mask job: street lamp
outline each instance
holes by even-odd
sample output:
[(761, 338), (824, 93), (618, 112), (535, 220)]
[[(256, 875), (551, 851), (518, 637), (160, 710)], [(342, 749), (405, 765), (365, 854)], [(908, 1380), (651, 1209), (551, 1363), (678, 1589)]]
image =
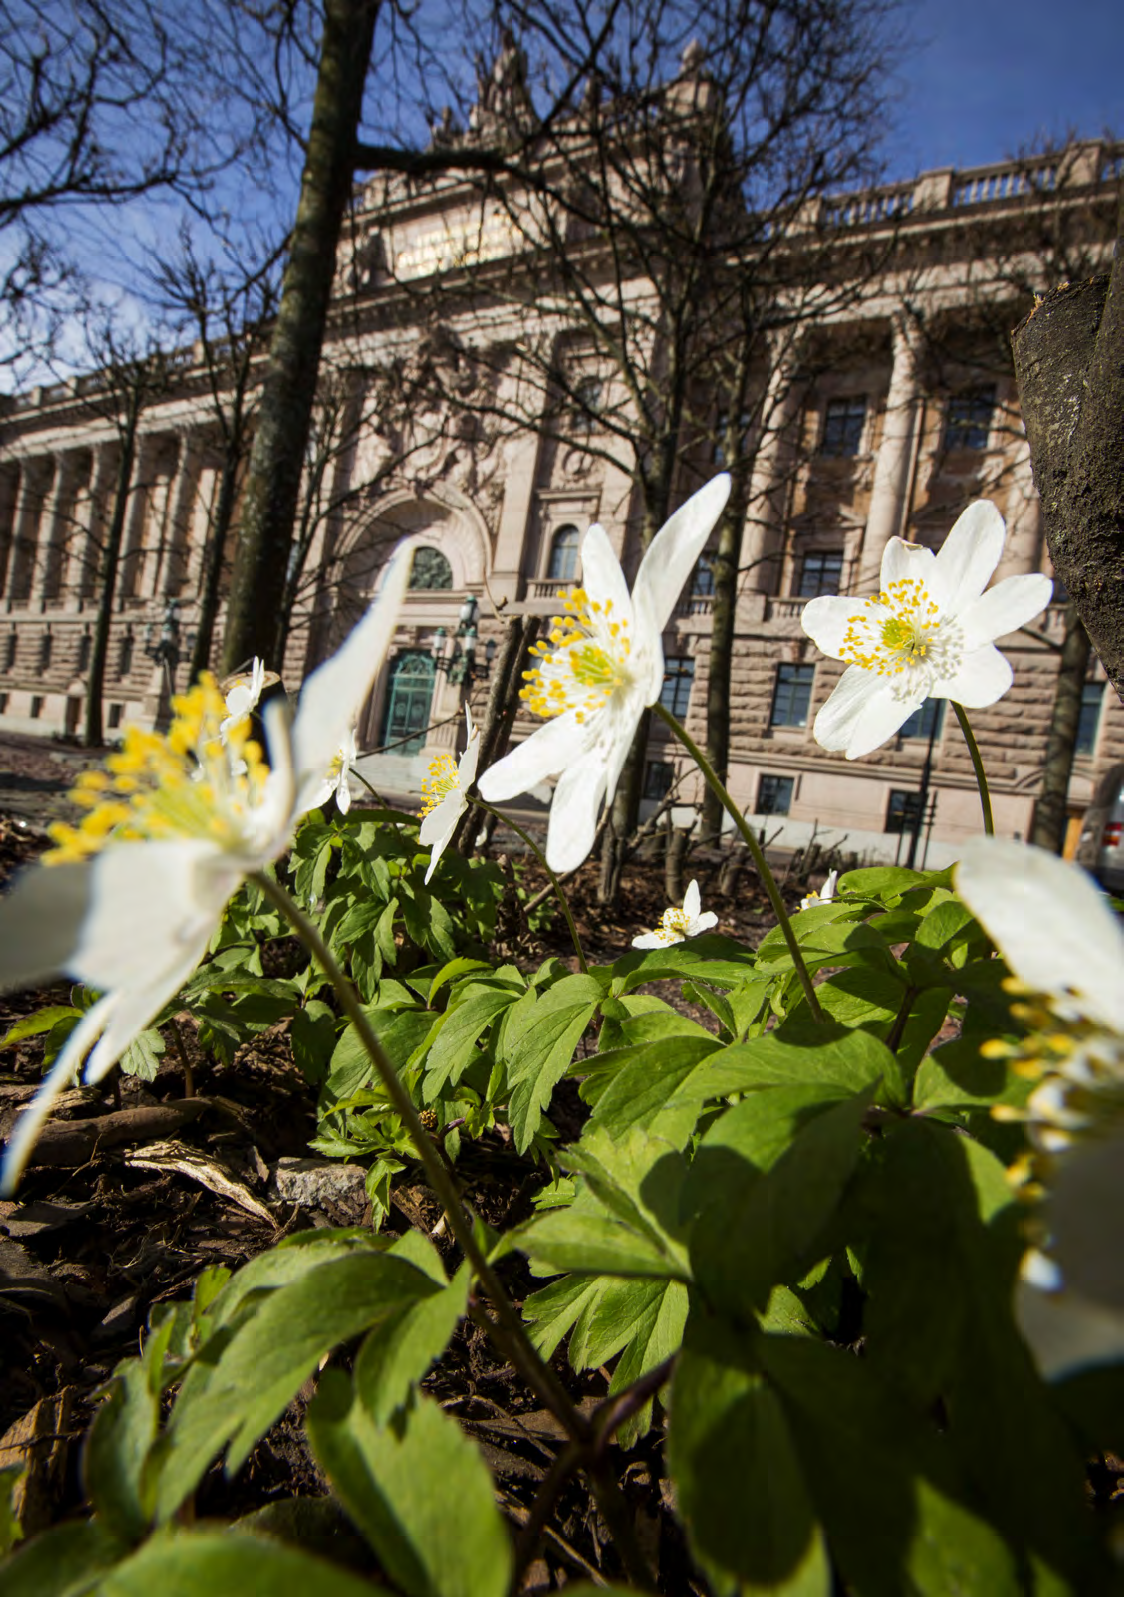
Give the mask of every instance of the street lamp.
[(173, 598), (168, 601), (163, 615), (159, 639), (154, 643), (154, 623), (150, 621), (144, 626), (143, 647), (145, 655), (164, 667), (170, 690), (180, 661), (180, 647), (179, 602)]
[(489, 673), (496, 648), (495, 640), (489, 638), (484, 647), (484, 660), (482, 664), (477, 660), (477, 622), (478, 604), (476, 596), (469, 594), (460, 609), (456, 631), (450, 638), (446, 628), (439, 625), (432, 640), (431, 651), (436, 668), (444, 673), (453, 685), (471, 684), (478, 679), (485, 679)]

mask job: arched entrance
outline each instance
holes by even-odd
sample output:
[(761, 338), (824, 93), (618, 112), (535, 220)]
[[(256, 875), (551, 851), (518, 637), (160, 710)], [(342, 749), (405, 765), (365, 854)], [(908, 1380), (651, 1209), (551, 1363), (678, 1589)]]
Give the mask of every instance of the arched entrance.
[(407, 756), (417, 754), (425, 745), (436, 674), (434, 662), (430, 654), (421, 650), (408, 650), (398, 655), (391, 664), (386, 703), (379, 746), (396, 755)]

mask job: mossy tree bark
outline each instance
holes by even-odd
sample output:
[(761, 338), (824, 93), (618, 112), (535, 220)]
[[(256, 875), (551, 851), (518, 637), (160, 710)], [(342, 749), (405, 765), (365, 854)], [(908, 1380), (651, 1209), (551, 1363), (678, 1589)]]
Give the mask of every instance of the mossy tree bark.
[(1066, 625), (1046, 746), (1041, 792), (1035, 807), (1029, 842), (1060, 854), (1065, 842), (1069, 785), (1078, 734), (1083, 686), (1086, 678), (1090, 646), (1089, 637), (1072, 603), (1066, 610)]
[(296, 509), (341, 227), (354, 176), (363, 93), (381, 0), (326, 0), (318, 76), (296, 220), (262, 387), (236, 549), (222, 659), (224, 674), (255, 654), (280, 669), (276, 648)]
[(1111, 275), (1059, 286), (1046, 295), (1012, 334), (1017, 379), (1036, 485), (1041, 499), (1045, 536), (1055, 568), (1116, 691), (1124, 698), (1124, 453), (1122, 431), (1124, 412), (1124, 242), (1118, 237)]

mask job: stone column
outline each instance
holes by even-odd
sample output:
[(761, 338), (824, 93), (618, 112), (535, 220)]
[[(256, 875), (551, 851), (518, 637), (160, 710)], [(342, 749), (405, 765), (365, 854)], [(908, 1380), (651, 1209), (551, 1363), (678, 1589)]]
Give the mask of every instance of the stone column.
[(781, 359), (772, 364), (767, 382), (758, 443), (750, 478), (741, 561), (749, 590), (776, 595), (780, 586), (784, 544), (784, 519), (787, 488), (784, 466), (792, 425), (798, 413), (803, 386), (793, 381), (791, 361)]
[(61, 586), (61, 577), (66, 558), (66, 546), (73, 532), (69, 517), (82, 451), (70, 450), (56, 458), (52, 487), (44, 502), (40, 523), (40, 545), (33, 577), (30, 599), (32, 607), (43, 610), (46, 600), (58, 598)]
[(167, 598), (183, 595), (188, 570), (190, 537), (197, 494), (202, 456), (202, 441), (198, 431), (182, 434), (178, 442), (177, 469), (171, 487), (172, 503), (169, 516), (169, 538), (162, 567), (156, 574), (156, 589)]
[(102, 552), (100, 540), (105, 530), (117, 471), (118, 449), (113, 441), (105, 441), (94, 447), (92, 461), (89, 505), (86, 517), (86, 537), (74, 549), (75, 572), (72, 580), (76, 582), (80, 602), (97, 594)]
[(150, 435), (137, 439), (135, 463), (130, 484), (126, 526), (123, 541), (118, 592), (119, 600), (137, 597), (142, 593), (142, 580), (145, 552), (144, 547), (149, 509), (151, 476), (158, 453), (160, 439)]
[(41, 458), (22, 462), (21, 476), (14, 528), (8, 584), (8, 604), (27, 604), (32, 591), (44, 504), (50, 489), (51, 479), (47, 474), (53, 470), (54, 460)]
[(896, 318), (893, 325), (893, 362), (886, 404), (883, 432), (877, 458), (870, 504), (860, 554), (857, 586), (860, 592), (877, 589), (882, 553), (890, 537), (900, 533), (904, 502), (909, 476), (911, 448), (919, 411), (920, 387), (916, 369), (916, 355), (907, 324)]

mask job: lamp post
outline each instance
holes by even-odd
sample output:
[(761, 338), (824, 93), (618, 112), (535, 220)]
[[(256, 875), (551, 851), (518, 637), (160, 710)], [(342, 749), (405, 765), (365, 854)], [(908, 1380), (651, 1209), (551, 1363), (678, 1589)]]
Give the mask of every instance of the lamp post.
[(485, 645), (483, 663), (478, 659), (476, 623), (478, 608), (476, 596), (469, 594), (460, 608), (457, 628), (451, 637), (443, 625), (437, 628), (432, 641), (431, 652), (436, 668), (445, 673), (449, 682), (455, 685), (466, 684), (470, 689), (474, 681), (486, 679), (490, 670), (496, 647), (495, 639), (489, 639)]

